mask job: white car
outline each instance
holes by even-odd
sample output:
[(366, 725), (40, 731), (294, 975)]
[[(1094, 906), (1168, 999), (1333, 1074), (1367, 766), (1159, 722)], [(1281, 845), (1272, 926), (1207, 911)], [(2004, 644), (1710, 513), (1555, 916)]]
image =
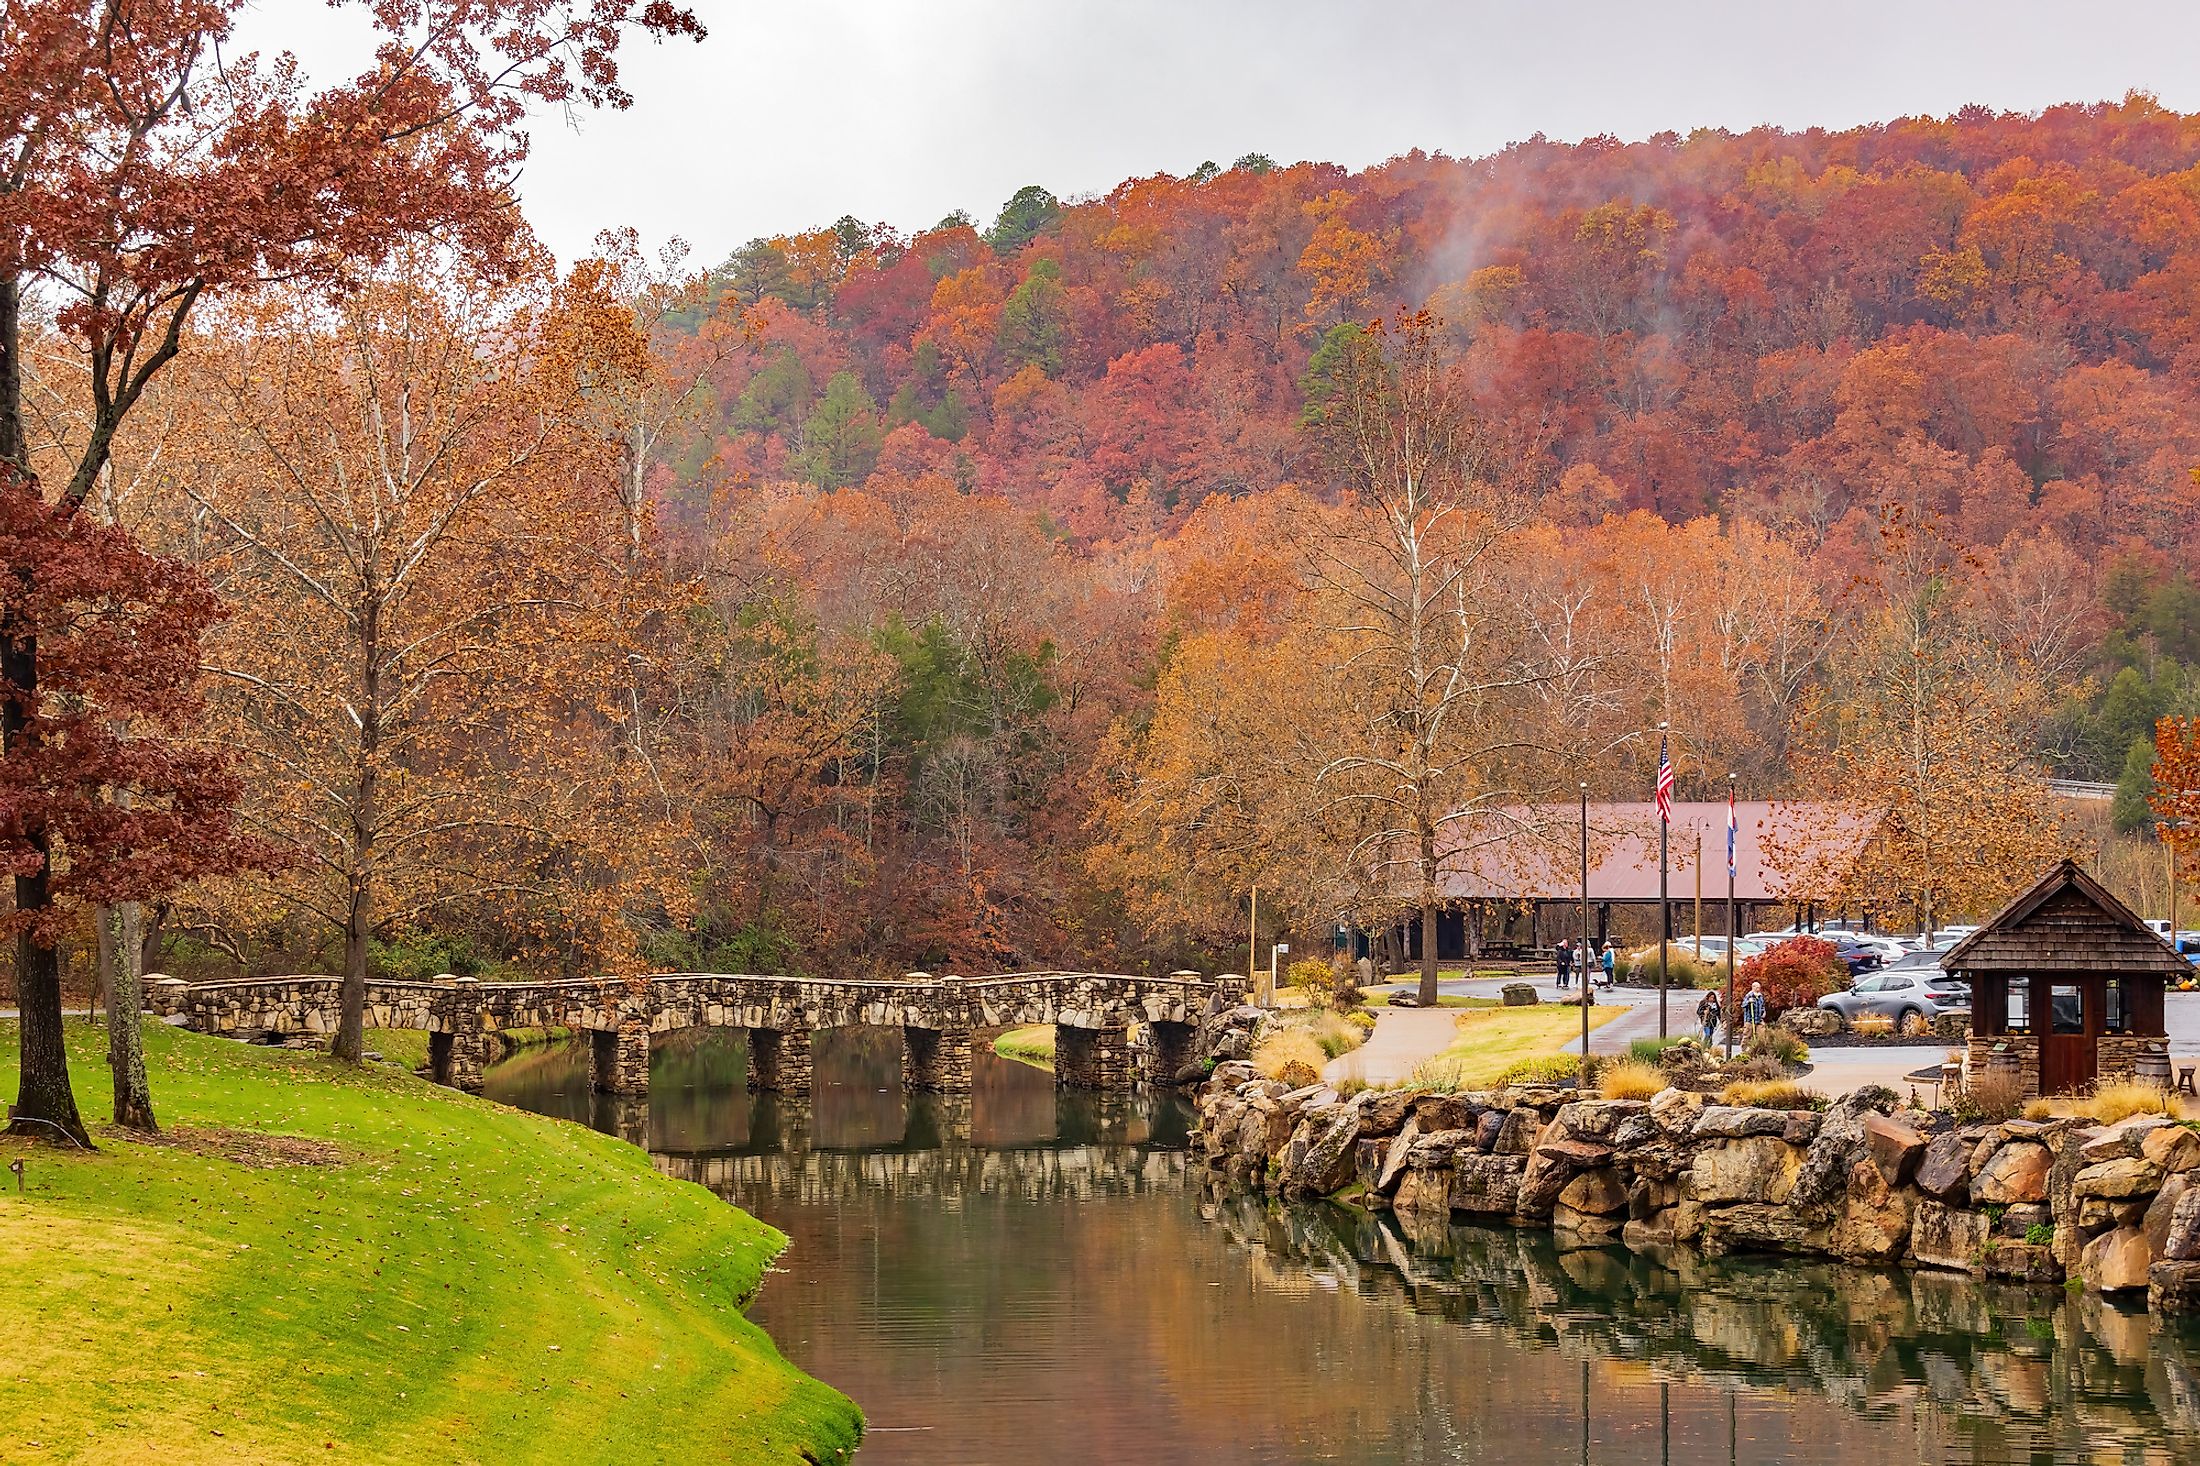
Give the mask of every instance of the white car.
[(1910, 955), (1913, 949), (1898, 939), (1878, 935), (1852, 934), (1857, 945), (1879, 952), (1885, 965), (1891, 965)]

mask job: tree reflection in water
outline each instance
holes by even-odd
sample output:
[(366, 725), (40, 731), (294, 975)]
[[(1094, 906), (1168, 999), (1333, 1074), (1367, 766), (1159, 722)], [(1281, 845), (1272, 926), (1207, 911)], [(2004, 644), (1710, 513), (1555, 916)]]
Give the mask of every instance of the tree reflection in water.
[(1057, 1094), (1047, 1074), (981, 1054), (973, 1096), (910, 1096), (899, 1091), (899, 1035), (858, 1029), (819, 1041), (819, 1092), (807, 1103), (744, 1094), (740, 1041), (717, 1034), (660, 1040), (646, 1104), (590, 1096), (578, 1050), (527, 1052), (491, 1071), (491, 1096), (646, 1142), (664, 1171), (700, 1181), (787, 1231), (791, 1249), (753, 1311), (793, 1359), (857, 1397), (873, 1424), (862, 1462), (1451, 1462), (2012, 1462), (2200, 1460), (2200, 1334), (2086, 1297), (1984, 1285), (1956, 1275), (1851, 1269), (1825, 1263), (1560, 1250), (1545, 1232), (1451, 1226), (1408, 1237), (1387, 1216), (1224, 1193), (1184, 1150), (1187, 1112), (1181, 1101)]

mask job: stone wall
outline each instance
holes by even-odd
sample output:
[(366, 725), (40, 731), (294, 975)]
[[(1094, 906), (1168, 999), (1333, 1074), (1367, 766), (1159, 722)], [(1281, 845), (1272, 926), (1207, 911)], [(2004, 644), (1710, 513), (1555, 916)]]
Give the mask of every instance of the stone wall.
[(1392, 1209), (1409, 1234), (1448, 1228), (1456, 1218), (1552, 1228), (1577, 1244), (1819, 1255), (1857, 1263), (1902, 1263), (2038, 1284), (2079, 1278), (2090, 1291), (2149, 1294), (2158, 1308), (2200, 1311), (2200, 1179), (2200, 1134), (2153, 1115), (2101, 1127), (2079, 1120), (1958, 1124), (1945, 1115), (1902, 1110), (1893, 1091), (1871, 1086), (1820, 1111), (1728, 1107), (1676, 1088), (1646, 1100), (1575, 1099), (1569, 1090), (1525, 1087), (1454, 1096), (1369, 1090), (1348, 1100), (1322, 1085), (1291, 1092), (1233, 1061), (1220, 1066), (1199, 1099), (1198, 1143), (1209, 1165), (1235, 1184), (1304, 1197), (1352, 1191), (1361, 1206)]

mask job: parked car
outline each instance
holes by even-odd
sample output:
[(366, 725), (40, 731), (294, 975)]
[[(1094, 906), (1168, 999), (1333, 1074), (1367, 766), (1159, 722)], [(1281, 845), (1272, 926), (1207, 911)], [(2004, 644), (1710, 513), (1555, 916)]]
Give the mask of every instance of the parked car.
[[(1724, 936), (1707, 936), (1700, 938), (1703, 961), (1722, 966), (1726, 959), (1729, 938)], [(1737, 963), (1745, 961), (1765, 950), (1765, 944), (1745, 937), (1732, 940)], [(1675, 947), (1686, 947), (1693, 951), (1698, 938), (1675, 938)]]
[(1853, 939), (1858, 946), (1877, 952), (1880, 956), (1883, 965), (1891, 965), (1913, 954), (1913, 948), (1897, 938), (1871, 934), (1854, 934)]
[(1830, 941), (1835, 946), (1837, 954), (1847, 967), (1852, 978), (1877, 970), (1886, 964), (1884, 956), (1876, 948), (1866, 945), (1847, 933), (1825, 933), (1821, 938)]
[(1970, 1008), (1971, 995), (1967, 984), (1941, 971), (1936, 954), (1917, 953), (1874, 973), (1858, 978), (1847, 991), (1820, 998), (1817, 1007), (1840, 1014), (1848, 1023), (1861, 1016), (1875, 1015), (1887, 1017), (1899, 1033), (1918, 1035), (1928, 1031), (1931, 1020), (1946, 1010)]

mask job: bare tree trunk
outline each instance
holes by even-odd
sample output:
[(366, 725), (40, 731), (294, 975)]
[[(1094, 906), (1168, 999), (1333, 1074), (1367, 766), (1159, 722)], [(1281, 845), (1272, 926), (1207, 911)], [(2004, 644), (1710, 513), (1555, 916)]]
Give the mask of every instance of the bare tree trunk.
[(110, 906), (94, 907), (96, 990), (93, 1006), (95, 1012), (112, 1012), (116, 957), (113, 927), (114, 911)]
[(363, 688), (355, 786), (351, 810), (353, 844), (344, 935), (344, 969), (340, 991), (340, 1017), (330, 1050), (334, 1058), (357, 1064), (364, 1058), (364, 1014), (372, 918), (374, 844), (376, 835), (380, 719), (379, 600), (370, 593), (364, 604), (361, 618), (360, 661)]
[[(10, 1114), (9, 1133), (55, 1141), (67, 1139), (89, 1149), (91, 1140), (76, 1107), (67, 1067), (59, 970), (55, 949), (38, 944), (29, 932), (22, 932), (16, 940), (17, 999), (20, 1013), (20, 1070), (18, 1099)], [(48, 879), (43, 865), (35, 874), (15, 878), (17, 910), (40, 910), (48, 904)], [(30, 841), (42, 856), (45, 852), (45, 837), (41, 831)]]
[(141, 904), (133, 901), (122, 903), (115, 914), (119, 932), (111, 934), (102, 923), (103, 945), (115, 950), (116, 962), (108, 1015), (109, 1057), (113, 1073), (114, 1120), (117, 1125), (149, 1133), (157, 1131), (145, 1065), (141, 1022), (144, 937)]

